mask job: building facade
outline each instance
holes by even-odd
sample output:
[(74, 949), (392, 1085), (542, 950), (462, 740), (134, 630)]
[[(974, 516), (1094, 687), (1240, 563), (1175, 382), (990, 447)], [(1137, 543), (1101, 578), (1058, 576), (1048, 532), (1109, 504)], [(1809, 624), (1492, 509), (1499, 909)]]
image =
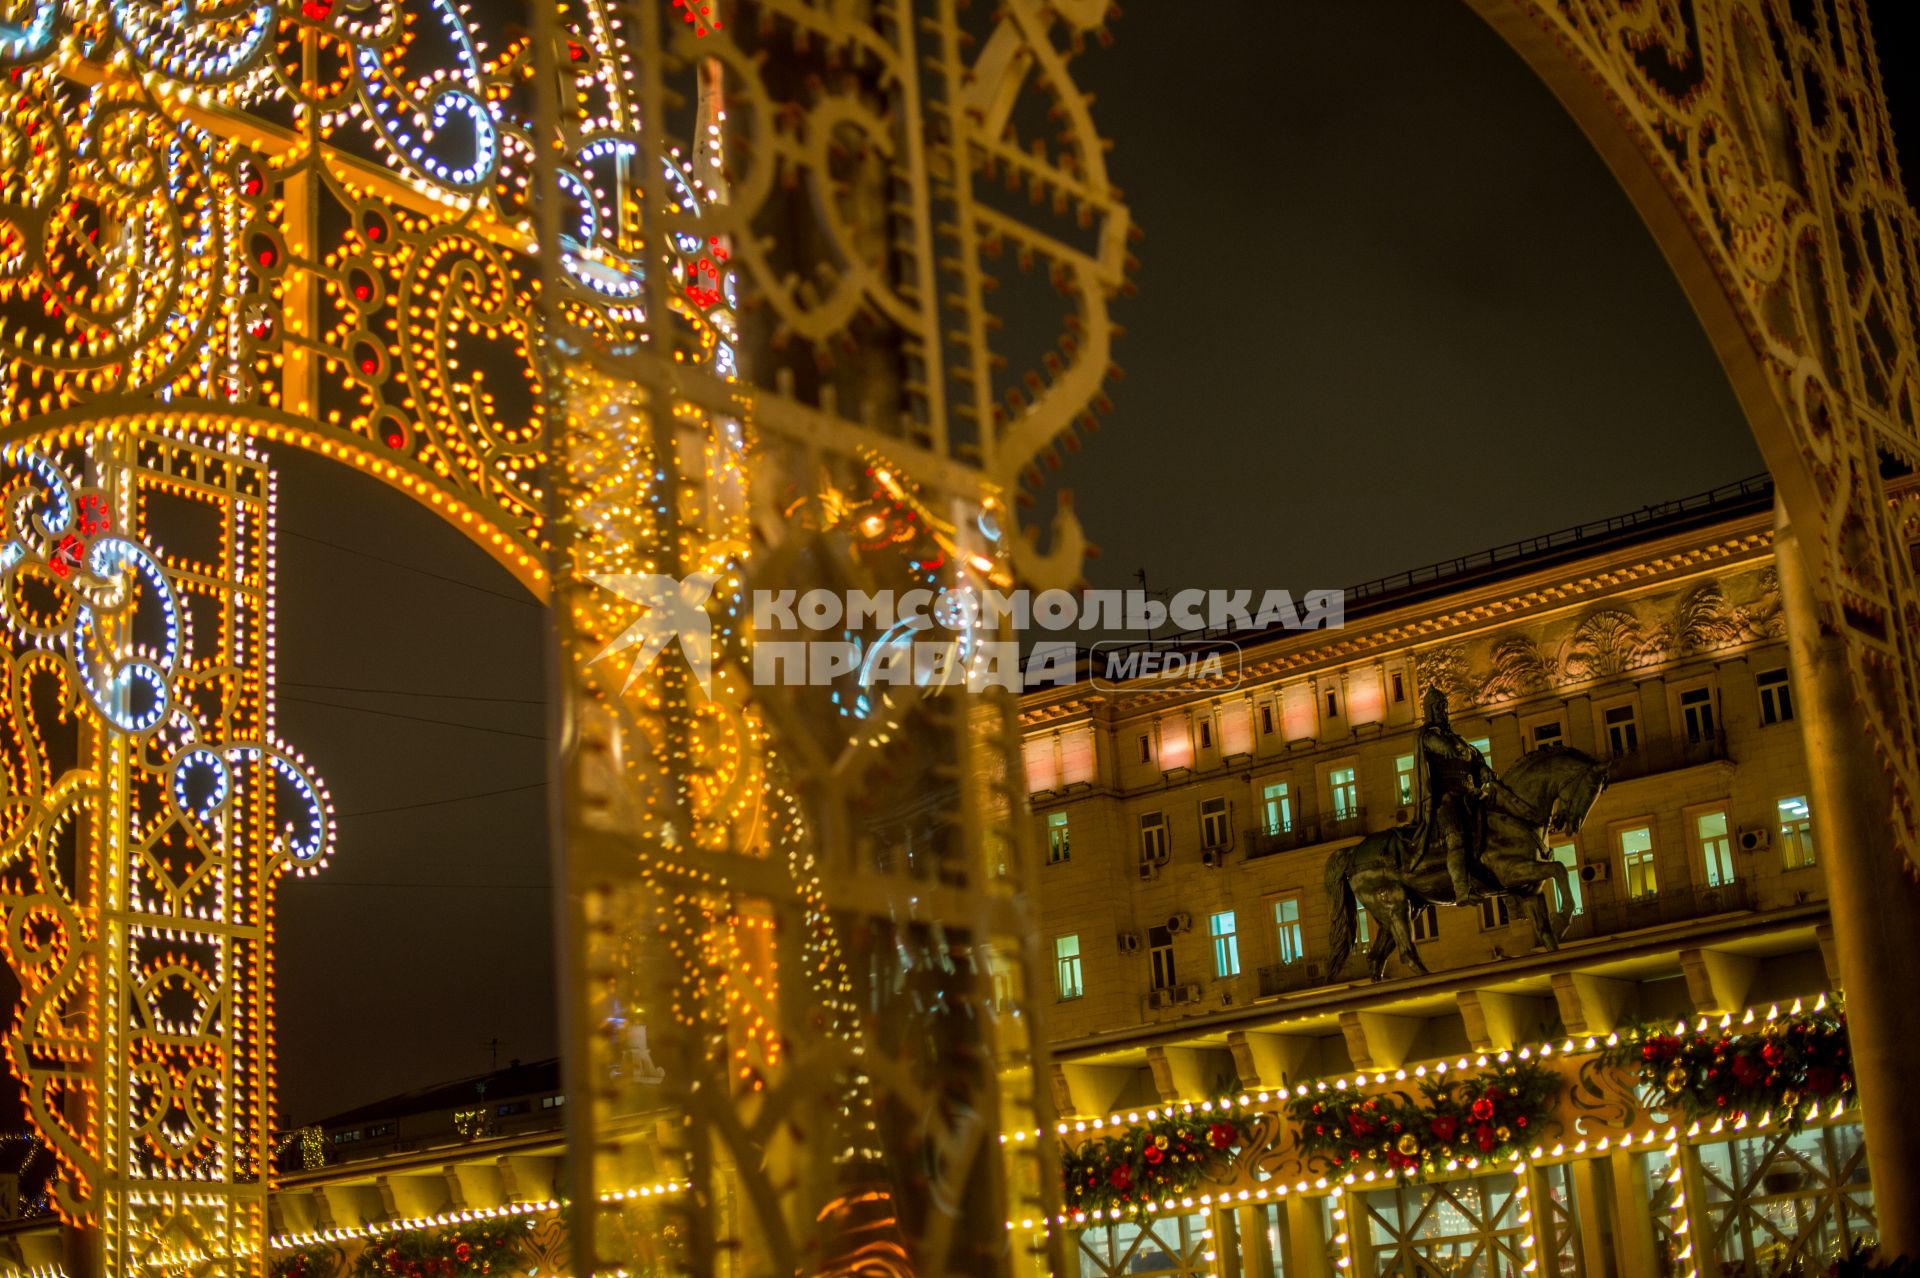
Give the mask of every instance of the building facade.
[[(1389, 1087), (1426, 1063), (1478, 1059), (1531, 1044), (1603, 1047), (1605, 1036), (1641, 1022), (1686, 1022), (1816, 1001), (1837, 986), (1821, 865), (1830, 853), (1812, 816), (1771, 546), (1774, 513), (1763, 482), (1717, 493), (1354, 591), (1343, 628), (1208, 642), (1228, 657), (1220, 678), (1167, 683), (1092, 680), (1031, 692), (1024, 701), (1027, 778), (1044, 851), (1041, 958), (1052, 966), (1052, 1086), (1069, 1148), (1142, 1112), (1209, 1098), (1272, 1094), (1266, 1161), (1243, 1162), (1225, 1197), (1260, 1202), (1281, 1162), (1288, 1092), (1342, 1077)], [(1157, 1214), (1079, 1234), (1081, 1273), (1297, 1273), (1507, 1273), (1529, 1268), (1524, 1236), (1551, 1273), (1693, 1272), (1680, 1252), (1703, 1248), (1749, 1273), (1857, 1254), (1875, 1234), (1858, 1128), (1842, 1120), (1764, 1150), (1676, 1138), (1669, 1152), (1533, 1158), (1524, 1170), (1369, 1188), (1372, 1170), (1346, 1179), (1296, 1152), (1288, 1157), (1308, 1195), (1281, 1210)], [(1549, 835), (1551, 854), (1567, 866), (1572, 921), (1557, 951), (1545, 947), (1514, 901), (1415, 910), (1412, 924), (1427, 976), (1390, 957), (1384, 982), (1368, 978), (1368, 919), (1346, 963), (1331, 964), (1328, 859), (1370, 833), (1415, 820), (1415, 738), (1424, 693), (1446, 693), (1454, 725), (1502, 774), (1531, 749), (1565, 746), (1609, 762), (1609, 782), (1577, 831)], [(1623, 1126), (1650, 1132), (1660, 1116), (1651, 1107)], [(1692, 1208), (1672, 1199), (1692, 1183)]]

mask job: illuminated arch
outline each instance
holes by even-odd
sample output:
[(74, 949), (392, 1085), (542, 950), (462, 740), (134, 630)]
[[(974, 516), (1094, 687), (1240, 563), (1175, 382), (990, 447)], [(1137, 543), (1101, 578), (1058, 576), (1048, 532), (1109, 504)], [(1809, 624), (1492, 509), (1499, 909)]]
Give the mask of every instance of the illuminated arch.
[(1815, 25), (1801, 25), (1789, 0), (1723, 0), (1648, 7), (1603, 0), (1467, 0), (1549, 86), (1620, 182), (1687, 294), (1732, 386), (1807, 554), (1819, 603), (1845, 638), (1856, 695), (1895, 793), (1889, 819), (1910, 867), (1920, 863), (1920, 756), (1913, 747), (1920, 716), (1920, 595), (1880, 475), (1881, 454), (1920, 464), (1920, 225), (1902, 190), (1864, 6), (1845, 0), (1806, 8)]
[(253, 406), (227, 408), (219, 405), (174, 406), (146, 401), (106, 402), (57, 411), (0, 429), (0, 444), (48, 442), (57, 446), (76, 443), (89, 436), (108, 436), (129, 431), (244, 438), (296, 448), (334, 461), (373, 478), (427, 508), (488, 553), (538, 600), (544, 601), (549, 590), (543, 552), (524, 527), (504, 523), (498, 511), (479, 510), (467, 491), (451, 486), (415, 459), (376, 448), (358, 434), (299, 418), (282, 410)]

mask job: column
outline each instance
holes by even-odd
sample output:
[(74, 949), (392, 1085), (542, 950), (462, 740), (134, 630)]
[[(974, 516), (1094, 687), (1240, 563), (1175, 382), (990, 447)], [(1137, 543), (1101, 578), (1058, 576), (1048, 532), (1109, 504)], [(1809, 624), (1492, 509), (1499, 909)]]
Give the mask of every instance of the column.
[(1827, 621), (1814, 594), (1806, 553), (1783, 508), (1776, 504), (1776, 556), (1783, 609), (1787, 621), (1793, 698), (1805, 742), (1816, 847), (1828, 888), (1836, 953), (1847, 1000), (1848, 1023), (1884, 1254), (1920, 1255), (1920, 1092), (1920, 1058), (1904, 1029), (1910, 1024), (1913, 991), (1920, 988), (1920, 890), (1908, 879), (1889, 834), (1890, 784), (1870, 745), (1848, 672), (1844, 639)]

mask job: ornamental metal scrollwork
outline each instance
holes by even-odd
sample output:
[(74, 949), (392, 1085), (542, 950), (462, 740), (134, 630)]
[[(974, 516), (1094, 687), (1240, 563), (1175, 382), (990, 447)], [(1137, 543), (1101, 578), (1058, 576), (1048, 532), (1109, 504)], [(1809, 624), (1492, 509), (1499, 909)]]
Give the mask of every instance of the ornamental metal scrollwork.
[[(22, 992), (0, 1043), (26, 1093), (27, 1113), (59, 1166), (53, 1206), (73, 1224), (107, 1224), (108, 1273), (176, 1257), (225, 1265), (259, 1248), (272, 1083), (269, 915), (276, 879), (318, 870), (335, 838), (326, 792), (309, 767), (273, 734), (265, 650), (269, 637), (271, 491), (260, 458), (227, 446), (130, 434), (53, 451), (8, 446), (0, 464), (0, 680), (9, 712), (0, 736), (0, 949)], [(154, 533), (169, 521), (199, 521), (201, 558), (167, 550)]]
[(1879, 755), (1894, 781), (1893, 829), (1910, 865), (1920, 865), (1920, 761), (1909, 743), (1920, 714), (1920, 591), (1882, 481), (1882, 457), (1920, 464), (1920, 223), (1903, 190), (1865, 6), (1852, 0), (1808, 6), (1789, 0), (1689, 0), (1652, 7), (1615, 0), (1468, 0), (1532, 60), (1586, 124), (1607, 134), (1604, 149), (1672, 257), (1693, 259), (1699, 272), (1683, 270), (1757, 431), (1781, 446), (1767, 454), (1790, 490), (1826, 619), (1846, 641), (1849, 670)]

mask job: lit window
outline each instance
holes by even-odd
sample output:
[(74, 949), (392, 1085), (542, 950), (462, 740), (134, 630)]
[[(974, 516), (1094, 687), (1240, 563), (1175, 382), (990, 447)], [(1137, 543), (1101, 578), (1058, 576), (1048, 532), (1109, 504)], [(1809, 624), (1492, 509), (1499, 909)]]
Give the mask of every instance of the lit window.
[(1169, 838), (1164, 813), (1159, 811), (1142, 814), (1139, 819), (1142, 861), (1160, 863), (1167, 861), (1169, 854)]
[(1081, 997), (1084, 992), (1080, 944), (1078, 934), (1060, 936), (1055, 940), (1056, 980), (1059, 997), (1063, 1000)]
[(1756, 678), (1760, 701), (1762, 723), (1768, 725), (1791, 721), (1794, 717), (1793, 705), (1787, 669), (1781, 668), (1759, 673)]
[(1048, 858), (1049, 863), (1060, 863), (1070, 859), (1070, 843), (1068, 815), (1063, 811), (1056, 811), (1047, 816)]
[(1227, 799), (1221, 797), (1203, 800), (1200, 806), (1200, 812), (1202, 847), (1206, 849), (1226, 848), (1230, 842), (1230, 813)]
[(1214, 964), (1216, 976), (1223, 979), (1240, 974), (1240, 961), (1238, 948), (1236, 915), (1232, 910), (1210, 915), (1210, 933), (1213, 939)]
[(1532, 725), (1532, 747), (1536, 749), (1564, 744), (1564, 726), (1558, 719), (1549, 722)]
[(1634, 753), (1638, 746), (1637, 724), (1634, 707), (1630, 704), (1610, 708), (1603, 713), (1610, 753), (1616, 757)]
[(1712, 739), (1715, 731), (1711, 688), (1701, 687), (1682, 692), (1678, 698), (1687, 739), (1691, 743), (1698, 743)]
[(1356, 767), (1349, 766), (1330, 770), (1328, 780), (1332, 811), (1336, 820), (1345, 821), (1358, 816), (1360, 812)]
[[(1568, 868), (1568, 893), (1571, 898), (1570, 916), (1580, 914), (1584, 908), (1582, 884), (1578, 874), (1579, 868), (1576, 845), (1570, 841), (1551, 846), (1552, 857)], [(1559, 888), (1557, 882), (1553, 886), (1557, 904)]]
[(1777, 805), (1783, 862), (1786, 869), (1795, 869), (1815, 865), (1815, 851), (1811, 827), (1810, 811), (1805, 796), (1794, 796), (1779, 800)]
[(1417, 942), (1435, 940), (1438, 934), (1438, 917), (1436, 907), (1429, 905), (1412, 910), (1412, 937)]
[(1493, 765), (1491, 752), (1490, 738), (1482, 737), (1470, 740), (1468, 744), (1478, 751), (1483, 760), (1490, 769)]
[(1415, 797), (1415, 755), (1407, 754), (1396, 758), (1396, 781), (1397, 801), (1400, 806), (1412, 805)]
[(1657, 878), (1651, 831), (1649, 825), (1622, 830), (1618, 835), (1626, 894), (1630, 900), (1650, 897), (1657, 892)]
[(1480, 926), (1483, 931), (1505, 926), (1510, 922), (1508, 899), (1505, 895), (1482, 898), (1479, 904)]
[(1283, 781), (1264, 785), (1262, 796), (1264, 827), (1267, 835), (1278, 835), (1292, 832), (1292, 817), (1289, 785)]
[(1703, 860), (1707, 885), (1715, 887), (1731, 884), (1735, 876), (1728, 817), (1725, 811), (1698, 814), (1694, 820), (1694, 833)]
[(1176, 975), (1171, 931), (1164, 925), (1155, 925), (1148, 928), (1152, 988), (1157, 989), (1170, 989), (1176, 984)]
[[(1285, 898), (1274, 901), (1274, 913), (1278, 944), (1279, 961), (1283, 964), (1292, 964), (1304, 957), (1304, 936), (1298, 898)], [(1365, 913), (1361, 910), (1361, 923), (1365, 923)]]
[(1371, 916), (1363, 906), (1356, 910), (1356, 915), (1354, 931), (1355, 947), (1364, 949), (1371, 943)]

